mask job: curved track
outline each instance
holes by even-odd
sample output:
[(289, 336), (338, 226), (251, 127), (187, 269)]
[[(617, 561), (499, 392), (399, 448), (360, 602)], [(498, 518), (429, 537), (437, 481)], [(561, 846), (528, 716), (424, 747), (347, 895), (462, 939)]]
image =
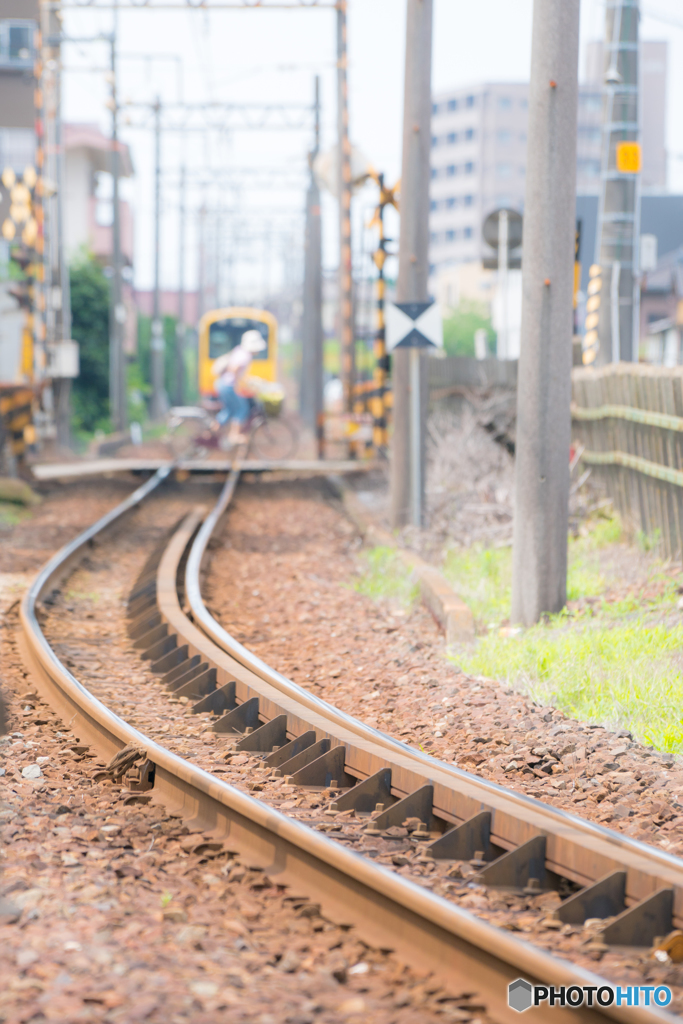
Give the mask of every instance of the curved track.
[[(466, 860), (485, 852), (478, 879), (488, 885), (553, 887), (559, 877), (574, 886), (573, 920), (591, 916), (600, 899), (612, 916), (626, 904), (604, 935), (607, 941), (628, 943), (634, 925), (649, 942), (648, 927), (660, 934), (683, 917), (683, 863), (668, 854), (506, 790), (429, 757), (351, 718), (280, 675), (237, 643), (210, 615), (201, 600), (200, 577), (208, 542), (232, 497), (240, 472), (235, 469), (209, 517), (199, 508), (185, 517), (164, 551), (151, 555), (130, 597), (131, 637), (173, 691), (196, 701), (195, 710), (214, 712), (216, 731), (236, 734), (238, 748), (262, 754), (267, 767), (301, 785), (341, 791), (330, 811), (353, 811), (377, 831), (416, 816), (430, 841), (422, 850), (426, 857)], [(169, 475), (166, 467), (119, 506), (55, 556), (40, 572), (20, 607), (26, 658), (64, 717), (78, 721), (80, 735), (111, 756), (129, 743), (146, 752), (137, 783), (203, 830), (212, 829), (217, 837), (284, 884), (302, 886), (332, 920), (355, 925), (366, 940), (382, 948), (392, 948), (409, 963), (434, 971), (446, 984), (478, 989), (493, 1020), (517, 1019), (507, 1005), (507, 983), (521, 975), (539, 984), (596, 986), (603, 979), (525, 943), (227, 784), (152, 741), (105, 707), (59, 661), (42, 633), (35, 605), (49, 594), (107, 530), (115, 528)], [(630, 1007), (554, 1008), (553, 1019), (642, 1021), (673, 1020), (661, 1010)], [(531, 1019), (544, 1019), (545, 1009), (529, 1011)]]

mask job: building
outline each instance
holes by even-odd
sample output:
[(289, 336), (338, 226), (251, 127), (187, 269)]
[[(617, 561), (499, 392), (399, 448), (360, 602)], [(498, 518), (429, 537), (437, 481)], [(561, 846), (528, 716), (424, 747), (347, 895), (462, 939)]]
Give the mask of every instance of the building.
[[(72, 259), (81, 250), (85, 249), (105, 263), (111, 258), (113, 248), (112, 231), (113, 211), (111, 174), (112, 142), (95, 124), (67, 124), (63, 126), (65, 153), (65, 242), (68, 258)], [(131, 208), (127, 202), (120, 199), (121, 249), (124, 266), (133, 266), (133, 218)], [(134, 174), (128, 145), (118, 142), (120, 178), (128, 178)]]
[[(34, 59), (39, 12), (38, 0), (0, 0), (0, 171), (10, 167), (18, 176), (22, 175), (26, 167), (35, 165)], [(9, 293), (9, 243), (0, 238), (0, 386), (14, 385), (23, 381), (22, 346), (25, 316)], [(8, 216), (10, 203), (8, 191), (3, 187), (0, 191), (0, 224)]]
[[(640, 115), (642, 154), (641, 187), (645, 190), (665, 190), (667, 185), (666, 129), (668, 68), (668, 42), (647, 40), (640, 43), (641, 110)], [(577, 188), (578, 193), (599, 192), (599, 182), (601, 151), (601, 84), (604, 76), (603, 45), (601, 41), (587, 43), (585, 65), (585, 83), (582, 87), (579, 111), (579, 158)]]
[(654, 268), (643, 275), (641, 291), (640, 323), (641, 352), (640, 357), (648, 362), (660, 365), (671, 366), (683, 363), (683, 244), (677, 249), (662, 256)]
[(505, 206), (522, 209), (524, 201), (528, 108), (528, 85), (524, 83), (487, 83), (435, 96), (433, 103), (430, 236), (430, 263), (434, 272), (457, 263), (481, 260), (484, 254), (481, 230), (484, 217), (496, 207)]
[[(65, 155), (64, 184), (64, 223), (66, 256), (70, 262), (85, 252), (93, 254), (105, 267), (110, 266), (113, 253), (112, 150), (112, 141), (94, 124), (64, 123), (63, 128)], [(134, 222), (130, 204), (119, 198), (123, 284), (122, 296), (126, 312), (124, 339), (124, 350), (129, 354), (134, 354), (137, 342), (137, 318), (133, 292)], [(118, 141), (120, 178), (130, 178), (134, 172), (129, 149), (125, 143)]]
[[(493, 255), (481, 238), (484, 218), (496, 208), (506, 206), (522, 211), (524, 207), (529, 84), (525, 83), (484, 83), (438, 94), (434, 96), (432, 112), (432, 147), (430, 237), (431, 290), (436, 293), (438, 276), (452, 266)], [(643, 189), (662, 191), (666, 186), (665, 109), (668, 55), (666, 42), (647, 41), (642, 44), (642, 79)], [(588, 45), (586, 56), (586, 80), (579, 91), (577, 151), (577, 193), (598, 196), (600, 186), (602, 101), (601, 81), (602, 43)]]

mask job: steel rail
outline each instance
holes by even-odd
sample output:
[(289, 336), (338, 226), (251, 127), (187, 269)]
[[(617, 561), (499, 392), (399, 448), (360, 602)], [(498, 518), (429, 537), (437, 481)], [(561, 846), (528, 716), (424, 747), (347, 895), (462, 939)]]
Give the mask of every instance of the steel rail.
[[(624, 908), (640, 907), (664, 889), (673, 890), (671, 927), (683, 926), (683, 861), (667, 852), (471, 774), (400, 742), (348, 715), (289, 680), (240, 644), (213, 617), (202, 602), (200, 582), (203, 562), (209, 541), (234, 494), (240, 471), (236, 465), (216, 505), (197, 534), (186, 562), (184, 588), (192, 623), (181, 613), (173, 616), (172, 629), (189, 640), (188, 627), (193, 630), (188, 652), (219, 666), (218, 683), (236, 680), (236, 696), (241, 702), (259, 696), (259, 721), (267, 722), (284, 713), (288, 716), (287, 736), (292, 737), (314, 727), (317, 739), (328, 737), (332, 744), (345, 744), (345, 772), (362, 781), (388, 765), (392, 767), (391, 795), (402, 799), (426, 784), (433, 785), (433, 813), (447, 824), (461, 824), (484, 810), (491, 813), (490, 838), (502, 851), (518, 849), (535, 836), (546, 836), (545, 868), (587, 888), (614, 871), (626, 871)], [(213, 651), (198, 637), (201, 630), (214, 646)], [(641, 923), (634, 919), (636, 936), (641, 930)], [(173, 570), (170, 565), (166, 569), (169, 581)]]
[[(211, 830), (229, 846), (282, 883), (304, 888), (307, 895), (318, 899), (324, 912), (333, 920), (356, 926), (367, 941), (394, 950), (410, 963), (432, 970), (448, 987), (478, 988), (493, 1019), (502, 1023), (519, 1019), (507, 1005), (507, 984), (521, 973), (533, 984), (601, 987), (604, 979), (521, 941), (420, 887), (259, 802), (172, 753), (132, 727), (92, 695), (59, 660), (42, 632), (36, 613), (36, 603), (49, 594), (107, 530), (117, 524), (169, 475), (167, 467), (49, 560), (30, 587), (20, 606), (23, 655), (43, 693), (84, 740), (109, 754), (132, 742), (143, 748), (155, 766), (153, 796), (170, 808), (178, 809), (194, 828)], [(672, 1023), (674, 1018), (655, 1007), (583, 1007), (579, 1009), (555, 1006), (552, 1019), (562, 1022), (617, 1020), (632, 1024)], [(157, 583), (158, 597), (178, 597), (174, 584), (166, 588), (164, 569), (174, 562), (176, 570), (202, 516), (201, 509), (187, 515), (163, 557)], [(546, 1020), (545, 1008), (531, 1008), (529, 1020)]]

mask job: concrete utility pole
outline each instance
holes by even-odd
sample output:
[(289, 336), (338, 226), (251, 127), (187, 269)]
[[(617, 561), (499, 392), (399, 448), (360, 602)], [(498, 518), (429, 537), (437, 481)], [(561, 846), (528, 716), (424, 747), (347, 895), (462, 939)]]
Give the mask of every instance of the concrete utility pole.
[(323, 410), (323, 357), (321, 227), (320, 192), (313, 169), (319, 151), (320, 135), (320, 78), (316, 75), (314, 104), (315, 114), (313, 147), (309, 155), (310, 179), (306, 201), (306, 222), (302, 332), (302, 355), (300, 412), (305, 422), (312, 430), (317, 431), (319, 419)]
[(119, 191), (120, 161), (118, 130), (117, 55), (116, 51), (118, 22), (118, 12), (115, 6), (113, 31), (110, 40), (111, 98), (112, 121), (111, 136), (111, 159), (113, 216), (112, 225), (112, 266), (109, 326), (109, 371), (110, 413), (114, 430), (125, 431), (127, 421), (126, 368), (123, 346), (123, 330), (126, 315), (122, 297), (122, 263)]
[[(639, 319), (640, 156), (637, 146), (639, 135), (638, 65), (639, 61), (639, 0), (607, 0), (604, 50), (602, 167), (595, 263), (601, 267), (601, 288), (592, 317), (597, 324), (597, 344), (590, 346), (588, 337), (584, 342), (584, 362), (600, 364), (619, 361), (638, 361)], [(636, 163), (621, 160), (621, 148), (636, 150)]]
[(198, 319), (206, 312), (205, 292), (206, 286), (206, 191), (204, 187), (202, 190), (202, 202), (199, 210), (198, 227)]
[(355, 375), (355, 340), (353, 304), (351, 217), (352, 178), (348, 115), (347, 46), (347, 0), (338, 0), (336, 11), (337, 31), (337, 147), (339, 190), (339, 323), (341, 366), (341, 375), (344, 392), (344, 408), (348, 413), (352, 410)]
[(154, 128), (155, 144), (155, 188), (154, 211), (154, 276), (153, 315), (151, 329), (151, 377), (152, 391), (150, 407), (151, 418), (157, 420), (165, 416), (168, 409), (168, 401), (165, 389), (165, 345), (163, 333), (163, 325), (160, 314), (160, 199), (161, 177), (161, 104), (158, 98), (154, 105), (155, 124)]
[(565, 604), (566, 591), (572, 344), (572, 317), (575, 229), (576, 155), (580, 0), (534, 0), (523, 255), (522, 339), (518, 375), (516, 446), (516, 484), (513, 545), (512, 620), (531, 626), (544, 613), (558, 613)]
[[(407, 15), (402, 166), (400, 205), (399, 265), (396, 301), (400, 303), (424, 303), (428, 301), (429, 254), (429, 204), (431, 121), (432, 0), (408, 0)], [(423, 520), (424, 486), (425, 422), (427, 402), (424, 356), (421, 350), (396, 348), (392, 358), (392, 377), (394, 401), (394, 424), (391, 463), (391, 521), (394, 528), (411, 523), (421, 525)], [(417, 421), (421, 429), (411, 431), (412, 421)]]
[(178, 300), (176, 334), (176, 358), (175, 391), (174, 400), (176, 405), (182, 405), (184, 401), (184, 383), (185, 369), (184, 364), (185, 342), (185, 264), (186, 256), (185, 252), (186, 238), (186, 166), (183, 159), (180, 177), (179, 230), (179, 261), (178, 284)]

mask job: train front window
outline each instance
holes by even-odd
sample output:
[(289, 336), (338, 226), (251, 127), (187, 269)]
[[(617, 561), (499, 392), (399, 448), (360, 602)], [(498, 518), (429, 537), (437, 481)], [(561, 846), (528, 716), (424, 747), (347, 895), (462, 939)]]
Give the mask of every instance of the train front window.
[[(269, 329), (267, 324), (262, 321), (248, 318), (235, 317), (213, 322), (209, 327), (209, 358), (213, 360), (237, 347), (240, 343), (242, 335), (247, 331), (254, 329), (259, 331), (267, 345)], [(258, 359), (268, 359), (268, 353), (266, 349), (263, 353), (258, 354)]]

